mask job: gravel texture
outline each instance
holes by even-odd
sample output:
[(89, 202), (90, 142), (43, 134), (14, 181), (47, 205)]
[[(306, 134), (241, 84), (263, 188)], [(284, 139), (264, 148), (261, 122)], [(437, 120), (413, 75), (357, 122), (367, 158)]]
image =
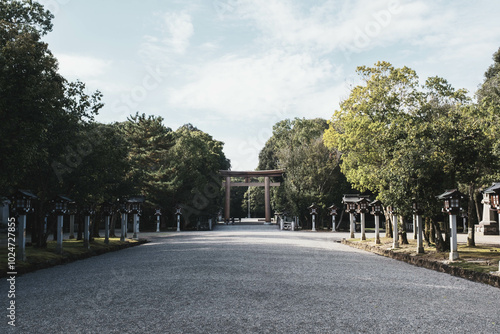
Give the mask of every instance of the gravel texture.
[(4, 321), (0, 329), (2, 333), (312, 333), (500, 333), (500, 289), (410, 265), (338, 244), (338, 234), (325, 233), (278, 231), (275, 226), (220, 226), (214, 231), (151, 234), (151, 243), (24, 275), (16, 278), (16, 328), (7, 326), (6, 315), (8, 285), (4, 279), (0, 285), (3, 298)]

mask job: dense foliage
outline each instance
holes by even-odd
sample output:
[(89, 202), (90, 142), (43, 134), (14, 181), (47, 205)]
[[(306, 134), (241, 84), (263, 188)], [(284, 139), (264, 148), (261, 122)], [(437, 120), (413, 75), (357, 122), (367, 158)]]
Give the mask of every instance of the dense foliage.
[(0, 135), (0, 195), (7, 196), (18, 189), (28, 189), (38, 196), (36, 216), (29, 219), (32, 240), (40, 246), (44, 246), (54, 218), (49, 216), (49, 228), (46, 233), (43, 227), (46, 213), (50, 212), (49, 201), (58, 194), (65, 194), (78, 203), (98, 203), (132, 195), (144, 195), (147, 199), (145, 210), (158, 206), (164, 207), (165, 216), (173, 215), (173, 205), (180, 204), (185, 208), (184, 225), (188, 224), (200, 215), (215, 214), (221, 205), (221, 181), (215, 176), (220, 169), (229, 169), (229, 163), (222, 150), (223, 144), (189, 124), (174, 131), (164, 125), (161, 117), (133, 114), (125, 122), (110, 124), (97, 123), (94, 118), (103, 107), (100, 91), (88, 94), (84, 82), (69, 82), (59, 74), (57, 61), (41, 38), (52, 29), (53, 15), (36, 2), (9, 0), (0, 2)]

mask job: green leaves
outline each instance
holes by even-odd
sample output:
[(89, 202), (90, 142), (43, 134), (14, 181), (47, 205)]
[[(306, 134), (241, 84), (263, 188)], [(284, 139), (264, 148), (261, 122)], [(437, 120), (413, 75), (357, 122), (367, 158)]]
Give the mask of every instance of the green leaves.
[(324, 136), (327, 147), (340, 150), (342, 154), (342, 171), (355, 188), (361, 191), (373, 191), (386, 204), (400, 208), (401, 212), (410, 212), (412, 198), (419, 198), (431, 214), (435, 211), (434, 196), (447, 187), (456, 187), (459, 182), (467, 183), (478, 180), (487, 168), (487, 153), (491, 145), (485, 141), (484, 128), (479, 126), (476, 120), (477, 115), (470, 106), (470, 101), (463, 90), (454, 90), (445, 79), (437, 77), (428, 78), (424, 86), (418, 85), (418, 77), (414, 71), (406, 67), (398, 69), (386, 62), (379, 62), (373, 67), (358, 67), (358, 74), (363, 78), (363, 84), (353, 88), (348, 99), (342, 102), (339, 110), (335, 112)]

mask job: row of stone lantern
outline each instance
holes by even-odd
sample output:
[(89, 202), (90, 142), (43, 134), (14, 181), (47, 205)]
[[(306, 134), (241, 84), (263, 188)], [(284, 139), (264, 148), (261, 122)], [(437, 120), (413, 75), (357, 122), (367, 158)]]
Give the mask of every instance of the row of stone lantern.
[[(345, 211), (350, 214), (350, 238), (354, 238), (355, 223), (354, 218), (354, 213), (359, 213), (361, 216), (361, 240), (366, 240), (365, 231), (365, 214), (369, 212), (375, 216), (375, 225), (376, 243), (380, 244), (379, 230), (380, 220), (379, 216), (383, 214), (382, 203), (377, 200), (369, 203), (368, 196), (358, 195), (344, 195), (343, 202), (345, 206)], [(456, 189), (451, 189), (436, 197), (444, 202), (443, 212), (448, 213), (450, 221), (449, 220), (451, 234), (450, 243), (450, 261), (458, 260), (457, 241), (457, 215), (461, 212), (460, 201), (464, 196)], [(415, 222), (417, 243), (417, 253), (424, 253), (423, 242), (423, 228), (421, 212), (418, 202), (414, 199), (413, 206), (413, 210)], [(397, 217), (397, 212), (395, 208), (388, 206), (387, 210), (390, 216), (393, 229), (393, 248), (399, 248)], [(490, 194), (491, 201), (500, 213), (500, 184), (494, 189), (487, 189), (486, 192)]]
[[(56, 248), (56, 253), (62, 253), (63, 225), (64, 215), (70, 215), (70, 239), (74, 239), (74, 217), (78, 211), (84, 215), (84, 230), (83, 243), (85, 248), (90, 248), (90, 216), (95, 213), (95, 206), (90, 203), (79, 204), (78, 209), (76, 203), (66, 196), (58, 195), (50, 201), (50, 213), (57, 215), (56, 237), (57, 241)], [(33, 201), (39, 198), (35, 195), (25, 190), (19, 190), (11, 196), (11, 208), (12, 212), (18, 219), (18, 248), (16, 254), (18, 259), (22, 261), (26, 261), (25, 243), (26, 245), (26, 215), (33, 211)], [(127, 236), (126, 226), (128, 213), (134, 213), (134, 238), (138, 238), (139, 226), (138, 216), (141, 211), (141, 205), (144, 201), (144, 196), (135, 196), (127, 200), (123, 199), (118, 201), (119, 212), (122, 212), (122, 229), (121, 240), (124, 241)], [(103, 214), (105, 218), (105, 244), (109, 243), (109, 235), (110, 217), (114, 211), (114, 205), (110, 202), (105, 202), (101, 204)]]

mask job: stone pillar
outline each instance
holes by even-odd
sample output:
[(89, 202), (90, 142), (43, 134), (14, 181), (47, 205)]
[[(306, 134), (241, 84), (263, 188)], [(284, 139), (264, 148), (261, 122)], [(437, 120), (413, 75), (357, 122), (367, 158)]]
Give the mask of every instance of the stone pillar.
[(413, 236), (416, 241), (417, 238), (417, 219), (415, 213), (413, 216)]
[(270, 197), (270, 177), (266, 176), (265, 179), (265, 222), (266, 224), (270, 224), (271, 222), (271, 216)]
[(20, 215), (18, 219), (18, 248), (16, 251), (16, 259), (20, 261), (26, 261), (26, 253), (25, 249), (26, 239), (26, 215)]
[(209, 226), (209, 230), (212, 230), (212, 218), (209, 218), (208, 221)]
[(84, 248), (89, 249), (90, 247), (89, 241), (90, 235), (90, 216), (88, 215), (86, 215), (84, 219)]
[(69, 239), (73, 239), (75, 238), (74, 233), (74, 223), (75, 217), (74, 215), (70, 215), (70, 230)]
[(354, 217), (353, 213), (350, 213), (350, 239), (355, 238), (355, 233), (354, 235), (355, 227)]
[(450, 241), (450, 252), (449, 257), (450, 261), (458, 260), (459, 256), (457, 249), (457, 217), (455, 214), (451, 214), (453, 215), (450, 215), (450, 230), (451, 234)]
[(126, 213), (122, 213), (121, 228), (121, 234), (120, 241), (125, 241), (125, 240), (127, 237), (127, 218), (128, 218)]
[(228, 222), (230, 218), (230, 199), (231, 181), (231, 177), (227, 176), (226, 175), (226, 179), (225, 186), (226, 186), (225, 193), (225, 222)]
[(111, 216), (107, 215), (105, 217), (105, 238), (104, 242), (105, 244), (109, 244), (109, 239), (110, 221), (110, 217)]
[(317, 215), (313, 214), (312, 215), (312, 231), (316, 231), (315, 220), (315, 216)]
[(397, 216), (398, 215), (394, 215), (392, 216), (393, 228), (393, 248), (399, 248), (398, 233)]
[(295, 231), (295, 220), (296, 222), (295, 217), (292, 218), (291, 229), (293, 231)]
[(138, 215), (139, 214), (135, 213), (133, 215), (133, 239), (137, 240), (138, 238)]
[(161, 216), (157, 215), (157, 227), (156, 232), (160, 232), (160, 217)]
[(360, 216), (361, 214), (361, 239), (362, 241), (366, 240), (365, 229), (365, 213), (361, 213)]
[(177, 218), (177, 232), (178, 232), (182, 231), (180, 229), (180, 216), (178, 213)]
[(336, 228), (335, 223), (336, 225), (335, 220), (335, 215), (332, 215), (332, 232), (336, 232)]
[(280, 225), (280, 230), (283, 230), (284, 228), (284, 222), (283, 217), (279, 216), (278, 217)]
[(422, 219), (421, 215), (415, 215), (416, 220), (417, 236), (417, 252), (418, 254), (422, 254), (424, 253), (423, 240), (423, 230)]
[(475, 225), (475, 232), (481, 235), (498, 235), (499, 229), (499, 223), (494, 220), (492, 216), (493, 210), (492, 210), (488, 194), (483, 194), (483, 200), (480, 202), (483, 204), (483, 208), (482, 219), (480, 223)]
[(64, 216), (62, 215), (58, 215), (57, 218), (57, 231), (56, 229), (57, 236), (56, 253), (61, 254), (62, 254), (63, 246), (62, 241), (63, 243), (63, 222)]
[(376, 244), (380, 244), (380, 227), (379, 229), (380, 221), (380, 217), (378, 214), (374, 216), (375, 222), (375, 234)]

